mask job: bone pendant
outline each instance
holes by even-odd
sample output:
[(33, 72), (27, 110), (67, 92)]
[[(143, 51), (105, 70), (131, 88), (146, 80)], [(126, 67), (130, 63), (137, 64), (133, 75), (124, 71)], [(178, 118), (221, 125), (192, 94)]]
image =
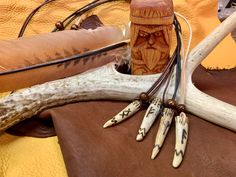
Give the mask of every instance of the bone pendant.
[(160, 121), (159, 129), (158, 129), (155, 141), (155, 144), (152, 152), (151, 159), (154, 159), (158, 154), (162, 146), (166, 136), (168, 132), (171, 125), (172, 120), (174, 116), (174, 110), (167, 108), (165, 108), (163, 112), (163, 114)]
[(103, 127), (104, 128), (106, 128), (119, 123), (130, 117), (136, 113), (136, 112), (140, 110), (142, 102), (138, 100), (135, 100), (124, 109), (111, 119), (104, 124)]
[(143, 139), (153, 124), (158, 115), (159, 115), (162, 102), (160, 98), (155, 97), (152, 101), (146, 112), (140, 127), (137, 135), (136, 140), (139, 141), (143, 140)]
[(183, 159), (187, 143), (188, 135), (188, 118), (185, 113), (181, 112), (179, 116), (176, 116), (175, 120), (176, 124), (176, 139), (175, 150), (173, 162), (172, 164), (175, 168), (179, 167)]

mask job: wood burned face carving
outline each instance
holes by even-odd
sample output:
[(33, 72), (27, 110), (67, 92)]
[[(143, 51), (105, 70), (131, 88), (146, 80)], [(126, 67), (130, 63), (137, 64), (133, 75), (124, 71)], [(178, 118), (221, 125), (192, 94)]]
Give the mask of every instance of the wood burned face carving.
[(168, 62), (170, 49), (171, 37), (172, 25), (143, 25), (131, 24), (131, 36), (133, 36), (133, 38), (131, 38), (132, 60), (132, 73), (137, 75), (144, 74), (149, 74), (162, 72)]
[(172, 26), (174, 18), (174, 13), (173, 4), (172, 0), (131, 0), (130, 11), (131, 29), (130, 33), (131, 43), (131, 70), (132, 74), (140, 75), (145, 74), (151, 74), (163, 72), (163, 71), (169, 60), (169, 56), (171, 40), (171, 36)]

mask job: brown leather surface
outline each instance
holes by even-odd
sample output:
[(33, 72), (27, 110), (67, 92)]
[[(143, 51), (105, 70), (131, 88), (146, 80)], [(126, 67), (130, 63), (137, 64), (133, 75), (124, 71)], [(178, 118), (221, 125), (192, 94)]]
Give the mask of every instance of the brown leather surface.
[(41, 138), (45, 138), (49, 137), (56, 136), (56, 134), (52, 120), (50, 115), (49, 113), (47, 117), (45, 113), (42, 113), (40, 117), (36, 116), (29, 119), (27, 119), (21, 122), (6, 130), (6, 132), (12, 135), (19, 136), (25, 136)]
[[(124, 102), (96, 101), (72, 104), (48, 110), (53, 119), (55, 127), (69, 176), (72, 177), (169, 177), (175, 177), (179, 176), (184, 177), (220, 177), (224, 176), (231, 177), (236, 177), (236, 155), (235, 151), (236, 145), (236, 134), (233, 132), (203, 120), (193, 115), (189, 115), (190, 121), (190, 130), (188, 146), (186, 151), (185, 158), (180, 168), (174, 170), (171, 165), (174, 153), (174, 143), (175, 139), (174, 126), (172, 126), (161, 151), (159, 155), (155, 160), (151, 160), (150, 157), (157, 129), (159, 124), (159, 119), (155, 124), (143, 142), (136, 142), (135, 137), (140, 124), (144, 115), (144, 111), (140, 112), (128, 120), (112, 128), (104, 129), (101, 127), (106, 121), (128, 104)], [(232, 104), (236, 105), (236, 99), (235, 95), (236, 91), (236, 69), (225, 71), (214, 71), (206, 72), (203, 68), (199, 68), (194, 76), (194, 81), (197, 86), (207, 93)]]
[[(157, 121), (143, 142), (135, 142), (136, 133), (144, 115), (144, 111), (140, 112), (130, 119), (115, 127), (104, 129), (102, 127), (103, 123), (127, 105), (128, 103), (122, 102), (100, 101), (91, 101), (71, 104), (45, 111), (39, 115), (39, 119), (34, 119), (29, 127), (25, 122), (25, 129), (20, 128), (17, 133), (23, 135), (32, 136), (44, 136), (52, 130), (45, 121), (37, 126), (35, 122), (45, 120), (48, 122), (48, 118), (52, 117), (56, 130), (68, 173), (69, 177), (89, 177), (93, 176), (100, 177), (152, 177), (156, 176), (167, 177), (177, 177), (175, 176), (187, 177), (191, 176), (196, 177), (221, 177), (223, 176), (232, 177), (236, 176), (236, 155), (235, 151), (236, 145), (236, 134), (233, 132), (203, 120), (193, 115), (189, 115), (190, 121), (190, 132), (188, 145), (183, 163), (179, 169), (172, 169), (171, 164), (174, 152), (174, 144), (175, 138), (174, 127), (173, 124), (162, 149), (159, 155), (155, 160), (151, 160), (150, 156), (159, 122)], [(205, 92), (220, 99), (236, 105), (236, 99), (235, 95), (236, 91), (236, 68), (228, 71), (207, 71), (200, 66), (194, 74), (193, 79), (196, 86)]]

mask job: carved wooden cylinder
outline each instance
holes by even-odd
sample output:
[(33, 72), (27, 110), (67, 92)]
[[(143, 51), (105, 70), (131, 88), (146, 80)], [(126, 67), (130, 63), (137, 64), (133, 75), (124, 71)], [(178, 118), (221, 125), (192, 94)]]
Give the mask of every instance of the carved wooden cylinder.
[(132, 0), (130, 7), (130, 15), (131, 25), (130, 30), (131, 38), (131, 70), (132, 74), (138, 75), (158, 73), (162, 72), (169, 60), (169, 56), (171, 43), (172, 27), (174, 16), (173, 4), (172, 0)]

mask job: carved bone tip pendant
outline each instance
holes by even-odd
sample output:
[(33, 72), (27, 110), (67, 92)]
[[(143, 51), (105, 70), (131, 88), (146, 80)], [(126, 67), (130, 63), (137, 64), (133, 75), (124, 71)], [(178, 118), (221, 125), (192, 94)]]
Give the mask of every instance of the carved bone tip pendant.
[(103, 126), (103, 128), (106, 128), (112, 126), (121, 122), (130, 117), (134, 114), (139, 110), (140, 110), (142, 103), (141, 101), (137, 100), (136, 100), (131, 103), (125, 108), (115, 116), (111, 119), (106, 122)]
[(150, 129), (154, 122), (157, 118), (161, 110), (161, 108), (162, 100), (157, 97), (155, 97), (152, 101), (146, 112), (140, 127), (136, 138), (137, 141), (140, 141), (144, 139), (147, 133)]
[(112, 120), (108, 120), (103, 126), (103, 128), (107, 128), (113, 125), (114, 123), (110, 121)]
[(143, 136), (139, 134), (136, 136), (136, 141), (142, 141), (144, 137), (145, 136)]
[(157, 133), (155, 143), (155, 145), (152, 152), (151, 158), (154, 159), (158, 154), (164, 142), (166, 136), (168, 132), (171, 125), (172, 120), (174, 115), (174, 111), (172, 109), (168, 108), (164, 108), (160, 122), (160, 123)]
[(173, 160), (172, 166), (175, 168), (178, 168), (180, 165), (182, 160), (178, 160), (177, 159)]
[(188, 118), (184, 112), (181, 112), (179, 116), (176, 116), (175, 120), (176, 124), (176, 139), (175, 150), (173, 162), (172, 164), (174, 168), (175, 168), (179, 167), (183, 159), (187, 143), (188, 135)]
[(160, 151), (160, 147), (159, 146), (155, 146), (152, 151), (151, 159), (154, 160), (159, 153)]

